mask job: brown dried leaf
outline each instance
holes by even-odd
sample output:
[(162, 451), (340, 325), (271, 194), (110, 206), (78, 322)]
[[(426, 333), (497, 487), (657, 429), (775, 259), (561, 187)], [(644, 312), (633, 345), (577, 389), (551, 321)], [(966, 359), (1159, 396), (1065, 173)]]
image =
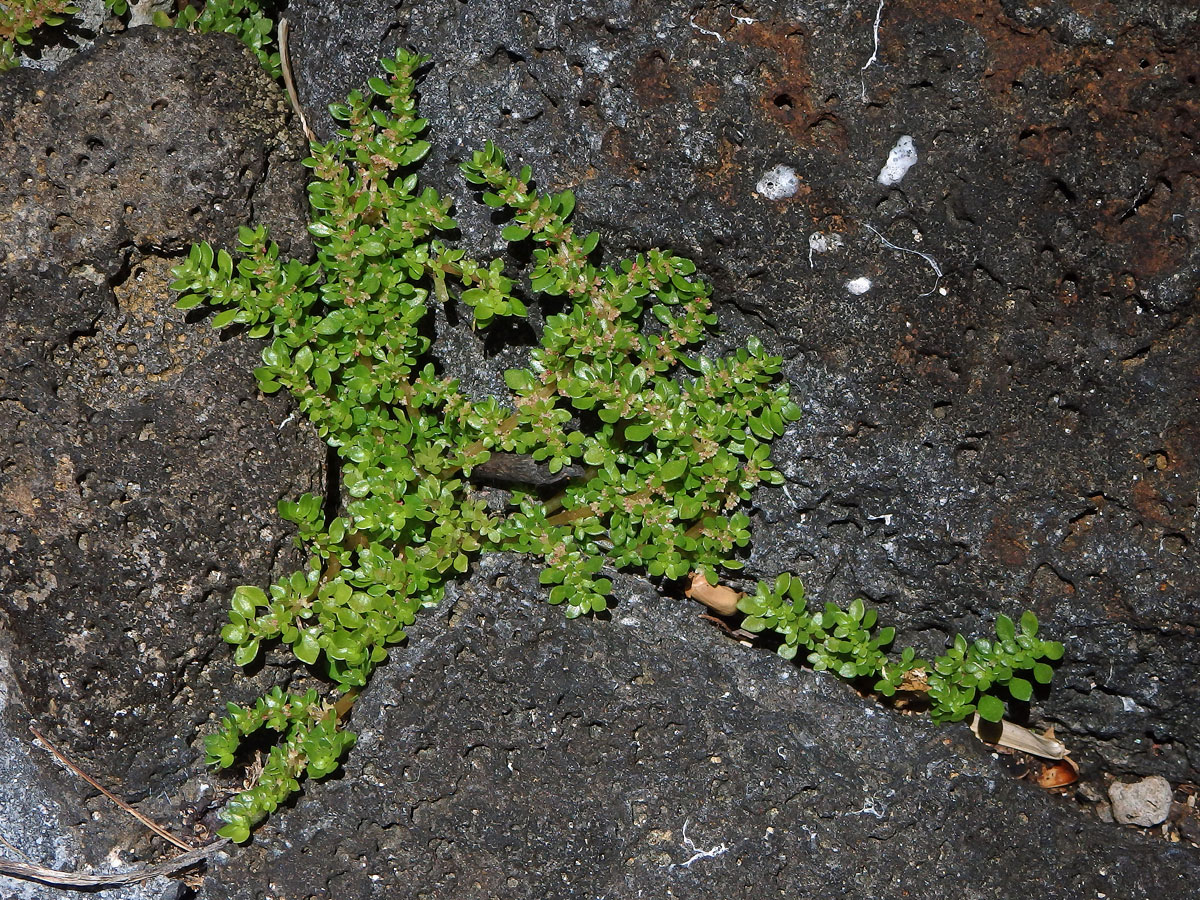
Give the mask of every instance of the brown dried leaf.
[(737, 612), (737, 603), (744, 594), (724, 585), (710, 585), (702, 573), (697, 571), (692, 573), (690, 586), (685, 590), (686, 596), (702, 603), (721, 615), (729, 616)]

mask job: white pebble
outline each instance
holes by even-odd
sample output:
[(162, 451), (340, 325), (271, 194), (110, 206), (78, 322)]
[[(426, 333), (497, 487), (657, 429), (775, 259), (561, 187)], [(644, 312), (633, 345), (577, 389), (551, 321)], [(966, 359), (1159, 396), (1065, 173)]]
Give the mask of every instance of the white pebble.
[(864, 294), (870, 290), (872, 286), (872, 282), (867, 277), (860, 277), (847, 282), (845, 285), (846, 290), (853, 295), (860, 295)]
[(905, 135), (900, 137), (889, 153), (887, 161), (878, 175), (877, 182), (885, 186), (890, 186), (900, 183), (908, 171), (919, 159), (912, 136)]
[(781, 200), (794, 196), (799, 188), (799, 179), (794, 169), (784, 165), (777, 165), (765, 173), (757, 183), (756, 192), (770, 200)]

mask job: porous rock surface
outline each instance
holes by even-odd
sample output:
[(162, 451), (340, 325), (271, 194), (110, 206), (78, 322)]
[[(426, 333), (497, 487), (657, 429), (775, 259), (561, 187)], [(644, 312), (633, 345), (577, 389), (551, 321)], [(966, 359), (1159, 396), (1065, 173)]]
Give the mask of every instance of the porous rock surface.
[[(456, 173), (467, 153), (492, 138), (551, 188), (576, 190), (580, 223), (601, 230), (610, 256), (659, 244), (695, 257), (718, 288), (726, 346), (755, 333), (781, 354), (805, 416), (775, 450), (789, 485), (759, 495), (750, 572), (798, 571), (818, 601), (865, 596), (921, 650), (936, 651), (949, 630), (979, 633), (1000, 613), (1031, 607), (1070, 651), (1051, 692), (1036, 703), (1090, 770), (1197, 778), (1196, 421), (1188, 412), (1196, 387), (1195, 13), (1190, 4), (1150, 2), (1076, 10), (1064, 2), (886, 3), (872, 66), (874, 3), (487, 2), (333, 3), (290, 3), (301, 100), (326, 136), (322, 105), (356, 86), (401, 42), (434, 56), (420, 91), (434, 149), (422, 177), (455, 195), (467, 244), (488, 251), (498, 230)], [(354, 710), (361, 739), (345, 771), (278, 813), (251, 845), (221, 857), (197, 890), (202, 897), (719, 896), (953, 896), (1182, 897), (1200, 874), (1195, 853), (1104, 824), (1010, 777), (968, 734), (871, 706), (845, 686), (736, 645), (637, 579), (622, 579), (612, 620), (566, 622), (546, 608), (527, 563), (487, 559), (381, 672)], [(282, 127), (281, 96), (230, 39), (136, 30), (101, 44), (52, 78), (22, 72), (0, 78), (0, 243), (5, 261), (0, 297), (3, 541), (0, 600), (8, 641), (5, 724), (15, 745), (28, 715), (115, 789), (173, 825), (199, 789), (200, 736), (226, 699), (245, 700), (288, 674), (273, 666), (238, 674), (217, 634), (232, 586), (263, 582), (296, 562), (273, 508), (278, 495), (319, 488), (320, 448), (291, 421), (287, 401), (254, 392), (252, 343), (188, 330), (176, 356), (166, 269), (192, 239), (230, 245), (236, 224), (262, 220), (302, 253), (302, 152)], [(86, 839), (73, 865), (145, 841), (72, 781), (38, 762), (46, 789), (64, 795), (55, 825)], [(486, 387), (520, 354), (459, 331), (438, 334), (442, 357)], [(875, 182), (896, 139), (909, 134), (920, 160), (895, 187)], [(754, 186), (778, 165), (798, 173), (796, 193), (769, 201)], [(937, 262), (884, 246), (865, 225)], [(832, 249), (809, 255), (814, 232)]]
[[(1037, 697), (1039, 711), (1063, 730), (1086, 770), (1162, 775), (1175, 782), (1200, 779), (1200, 562), (1198, 555), (1200, 333), (1195, 310), (1200, 277), (1200, 187), (1196, 132), (1199, 10), (1193, 2), (1073, 3), (988, 0), (972, 4), (887, 0), (875, 42), (876, 2), (756, 2), (751, 4), (658, 0), (337, 3), (298, 0), (290, 6), (300, 93), (319, 131), (331, 133), (324, 106), (364, 80), (380, 56), (403, 44), (433, 57), (420, 88), (434, 149), (422, 174), (456, 197), (464, 232), (487, 251), (497, 230), (456, 167), (490, 138), (552, 190), (574, 189), (577, 221), (603, 233), (609, 256), (658, 245), (692, 256), (715, 282), (730, 345), (755, 332), (788, 360), (785, 372), (806, 415), (775, 447), (788, 486), (758, 493), (751, 571), (794, 570), (821, 602), (866, 597), (919, 650), (935, 654), (954, 631), (986, 635), (996, 615), (1030, 608), (1069, 651), (1051, 692)], [(908, 134), (919, 160), (894, 187), (876, 182), (893, 145)], [(800, 181), (794, 194), (774, 201), (756, 192), (756, 184), (781, 165)], [(872, 286), (855, 295), (845, 285), (862, 277)], [(813, 252), (813, 234), (832, 249)]]
[(211, 865), (198, 896), (204, 900), (256, 898), (658, 898), (879, 897), (1065, 898), (1187, 896), (1200, 874), (1200, 858), (1193, 852), (1116, 828), (1012, 777), (964, 727), (947, 728), (882, 709), (826, 674), (806, 673), (765, 651), (747, 651), (686, 607), (629, 578), (618, 583), (624, 601), (607, 620), (568, 620), (543, 602), (535, 565), (495, 556), (437, 612), (417, 623), (407, 652), (396, 655), (355, 708), (353, 723), (363, 736), (342, 776), (320, 785), (258, 832), (256, 841)]
[(29, 760), (30, 722), (109, 788), (182, 832), (191, 828), (178, 817), (201, 791), (202, 735), (227, 698), (247, 699), (287, 674), (268, 667), (246, 682), (229, 664), (218, 636), (231, 587), (244, 582), (261, 583), (297, 564), (290, 533), (274, 511), (278, 497), (322, 488), (324, 449), (311, 430), (297, 424), (285, 397), (261, 397), (251, 374), (259, 349), (243, 339), (225, 340), (172, 308), (169, 268), (194, 239), (230, 244), (239, 225), (256, 218), (273, 222), (281, 239), (303, 250), (303, 181), (295, 177), (301, 143), (286, 131), (282, 93), (232, 38), (200, 39), (173, 31), (141, 29), (102, 43), (52, 76), (23, 69), (0, 78), (0, 616), (3, 660), (5, 787), (0, 794), (0, 833), (39, 864), (71, 869), (103, 861), (111, 849), (146, 851), (145, 830), (71, 775), (60, 774), (44, 752)]

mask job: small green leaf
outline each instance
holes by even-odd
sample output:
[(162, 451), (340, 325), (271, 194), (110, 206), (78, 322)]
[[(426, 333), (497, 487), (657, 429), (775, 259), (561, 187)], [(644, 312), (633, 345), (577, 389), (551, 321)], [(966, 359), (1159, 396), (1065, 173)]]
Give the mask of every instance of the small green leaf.
[(981, 719), (995, 723), (1002, 721), (1005, 709), (1002, 701), (991, 695), (982, 695), (978, 700), (976, 709)]
[[(343, 518), (339, 517), (333, 520), (328, 529), (329, 540), (333, 544), (340, 544), (344, 539), (346, 532), (346, 523)], [(339, 587), (346, 587), (348, 590), (349, 585), (339, 585)]]
[(644, 441), (652, 435), (654, 429), (649, 425), (636, 425), (630, 425), (625, 428), (625, 436), (627, 440), (635, 443)]
[(1028, 680), (1018, 677), (1014, 677), (1008, 684), (1009, 691), (1015, 699), (1022, 701), (1029, 701), (1032, 695), (1032, 685)]
[(1036, 635), (1039, 624), (1036, 615), (1031, 611), (1027, 611), (1023, 613), (1020, 622), (1020, 626), (1023, 633), (1031, 638)]
[(311, 629), (303, 629), (301, 633), (300, 640), (293, 645), (294, 655), (303, 662), (309, 665), (314, 665), (321, 651), (317, 639)]
[(252, 586), (240, 586), (234, 590), (231, 600), (231, 606), (234, 612), (249, 620), (256, 617), (256, 606), (266, 606), (268, 602), (265, 593), (259, 588)]
[(768, 627), (768, 623), (764, 619), (757, 616), (749, 616), (744, 618), (741, 627), (746, 630), (755, 633), (761, 632)]
[(225, 838), (235, 843), (243, 843), (249, 839), (250, 835), (250, 830), (247, 824), (241, 819), (225, 825), (217, 831), (219, 837)]
[(688, 462), (686, 458), (682, 457), (676, 457), (663, 465), (659, 472), (659, 476), (664, 483), (674, 480), (684, 475), (688, 467)]
[(1047, 660), (1056, 661), (1062, 658), (1064, 654), (1064, 645), (1055, 641), (1042, 642), (1042, 654)]
[(528, 370), (522, 369), (507, 369), (504, 374), (504, 379), (507, 386), (516, 393), (524, 393), (532, 390), (536, 383), (533, 375)]
[(259, 641), (256, 639), (238, 646), (234, 654), (234, 661), (236, 665), (245, 666), (249, 664), (257, 657), (259, 649)]

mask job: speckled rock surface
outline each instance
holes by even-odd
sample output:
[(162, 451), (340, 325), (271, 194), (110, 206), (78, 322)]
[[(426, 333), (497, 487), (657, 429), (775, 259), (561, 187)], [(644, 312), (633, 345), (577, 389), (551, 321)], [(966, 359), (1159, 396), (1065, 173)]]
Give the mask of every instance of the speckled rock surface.
[[(1085, 770), (1195, 780), (1200, 763), (1197, 652), (1197, 430), (1196, 11), (1193, 3), (1073, 4), (885, 2), (874, 55), (875, 3), (488, 2), (294, 3), (289, 8), (302, 101), (327, 135), (321, 107), (374, 73), (376, 58), (403, 42), (433, 56), (420, 90), (434, 148), (421, 176), (456, 197), (467, 246), (497, 250), (495, 225), (457, 174), (457, 162), (490, 137), (554, 189), (575, 189), (580, 223), (602, 231), (608, 257), (658, 244), (694, 256), (719, 289), (725, 345), (755, 333), (788, 359), (787, 375), (806, 414), (775, 450), (790, 484), (758, 496), (750, 572), (799, 571), (819, 600), (865, 596), (925, 652), (1028, 606), (1070, 650), (1053, 687), (1033, 707), (1076, 750)], [(1196, 853), (1085, 817), (1069, 803), (1018, 783), (964, 732), (889, 713), (835, 682), (733, 644), (635, 578), (618, 582), (622, 603), (611, 620), (567, 623), (539, 604), (535, 573), (524, 564), (488, 559), (380, 674), (354, 710), (362, 739), (344, 774), (316, 787), (211, 869), (200, 896), (328, 897), (897, 895), (1061, 898), (1183, 896), (1199, 874)], [(174, 826), (199, 793), (200, 736), (227, 699), (244, 700), (290, 673), (271, 667), (238, 674), (216, 636), (231, 587), (293, 563), (273, 505), (278, 495), (320, 487), (321, 450), (290, 420), (286, 401), (254, 392), (252, 343), (184, 329), (165, 292), (169, 262), (194, 239), (229, 245), (237, 225), (258, 219), (303, 253), (301, 145), (284, 128), (281, 95), (231, 40), (133, 30), (71, 63), (53, 79), (23, 72), (0, 79), (0, 343), (1, 607), (8, 641), (4, 746), (23, 741), (29, 716), (115, 789)], [(142, 835), (63, 775), (46, 772), (46, 797), (0, 792), (0, 816), (52, 815), (87, 851), (33, 845), (43, 863), (100, 862), (109, 847), (149, 849)], [(442, 320), (435, 345), (443, 362), (486, 391), (522, 351)], [(876, 179), (901, 136), (911, 136), (919, 160), (897, 185)], [(3, 772), (38, 772), (44, 762), (5, 758)]]
[(218, 635), (230, 587), (245, 581), (261, 582), (297, 561), (288, 532), (274, 510), (278, 497), (321, 488), (324, 448), (310, 431), (295, 424), (287, 400), (260, 396), (251, 373), (258, 349), (243, 339), (224, 340), (172, 308), (169, 267), (193, 238), (230, 242), (240, 224), (256, 216), (278, 224), (281, 238), (303, 248), (302, 180), (279, 180), (278, 172), (297, 165), (300, 144), (285, 129), (281, 93), (231, 38), (197, 39), (182, 33), (145, 28), (104, 43), (51, 76), (25, 70), (0, 78), (0, 466), (0, 615), (3, 639), (5, 771), (21, 776), (0, 799), (0, 832), (41, 864), (74, 866), (103, 861), (111, 848), (145, 851), (144, 830), (77, 780), (54, 771), (45, 752), (28, 753), (30, 720), (114, 791), (182, 830), (179, 814), (200, 791), (201, 733), (229, 696), (248, 697), (287, 674), (267, 667), (246, 682), (227, 662)]
[[(459, 218), (468, 237), (497, 231), (455, 170), (470, 151), (491, 138), (550, 188), (575, 190), (579, 221), (602, 232), (611, 255), (659, 244), (693, 256), (716, 284), (730, 344), (756, 332), (789, 360), (786, 373), (807, 416), (776, 446), (787, 489), (759, 493), (751, 569), (798, 571), (815, 597), (841, 603), (861, 595), (878, 604), (905, 641), (934, 652), (951, 632), (984, 633), (996, 615), (1030, 608), (1070, 650), (1052, 691), (1038, 708), (1065, 730), (1086, 768), (1196, 780), (1200, 771), (1200, 566), (1196, 546), (1200, 469), (1195, 398), (1200, 383), (1200, 340), (1195, 313), (1200, 271), (1196, 129), (1198, 10), (1193, 3), (1075, 4), (885, 2), (874, 52), (875, 3), (594, 2), (330, 3), (301, 0), (291, 5), (301, 97), (322, 130), (322, 108), (368, 75), (376, 57), (403, 43), (432, 56), (420, 93), (435, 148), (423, 174), (459, 199)], [(894, 187), (876, 181), (893, 145), (911, 135), (919, 160)], [(795, 193), (771, 201), (755, 185), (779, 165), (796, 172)]]
[(630, 578), (618, 584), (625, 601), (608, 620), (567, 620), (542, 602), (536, 566), (495, 556), (438, 611), (414, 628), (409, 652), (397, 654), (356, 707), (352, 724), (363, 736), (342, 777), (314, 787), (292, 808), (259, 831), (255, 842), (212, 865), (197, 896), (203, 900), (255, 898), (544, 898), (885, 897), (1062, 898), (1186, 896), (1200, 875), (1200, 855), (1101, 822), (1026, 783), (1016, 782), (967, 731), (883, 710), (829, 676), (800, 671), (772, 654), (742, 648), (680, 601), (669, 602)]

